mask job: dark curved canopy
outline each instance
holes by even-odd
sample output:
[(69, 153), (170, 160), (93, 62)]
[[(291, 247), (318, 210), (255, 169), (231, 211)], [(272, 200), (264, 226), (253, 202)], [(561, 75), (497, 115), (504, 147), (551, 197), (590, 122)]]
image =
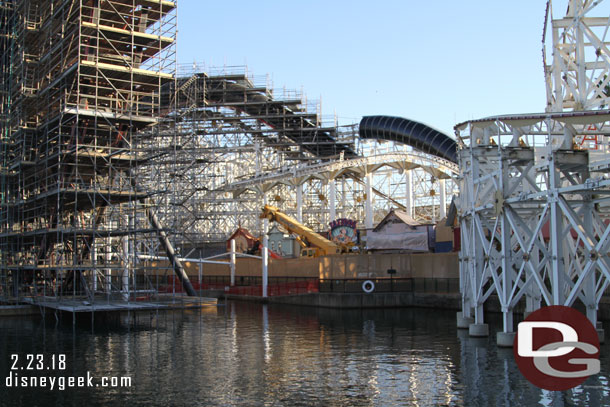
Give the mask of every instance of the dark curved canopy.
[(443, 158), (452, 162), (457, 163), (457, 146), (456, 141), (445, 134), (422, 123), (405, 118), (389, 116), (366, 116), (362, 118), (359, 127), (359, 134), (362, 139), (377, 139), (398, 142), (409, 145), (418, 150), (430, 154)]

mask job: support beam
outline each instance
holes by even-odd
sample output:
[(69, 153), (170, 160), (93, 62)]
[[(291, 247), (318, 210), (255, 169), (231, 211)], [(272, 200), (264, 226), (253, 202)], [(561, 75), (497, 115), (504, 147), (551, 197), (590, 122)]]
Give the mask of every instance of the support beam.
[(346, 210), (346, 182), (345, 177), (341, 178), (341, 195), (340, 202), (341, 214), (340, 212), (341, 217), (345, 218), (347, 217)]
[(406, 191), (406, 204), (407, 212), (409, 216), (413, 217), (414, 213), (413, 212), (414, 205), (413, 188), (413, 175), (412, 170), (407, 170), (405, 173), (406, 180), (405, 185)]
[(231, 239), (230, 244), (230, 285), (233, 286), (235, 285), (235, 281), (236, 261), (236, 244), (235, 239)]
[[(266, 236), (269, 230), (269, 220), (266, 218), (263, 219), (262, 230), (264, 235)], [(263, 207), (268, 204), (267, 199), (267, 194), (264, 192), (260, 192), (262, 193), (262, 197)]]
[(446, 212), (446, 190), (445, 179), (440, 179), (439, 182), (440, 195), (439, 193), (440, 201), (440, 208), (439, 215), (440, 219), (445, 219), (447, 215)]
[(160, 242), (165, 249), (168, 258), (170, 263), (173, 267), (175, 273), (182, 284), (186, 292), (190, 296), (198, 296), (190, 281), (181, 262), (176, 255), (175, 251), (166, 233), (163, 229), (157, 217), (151, 207), (147, 207), (146, 212), (151, 224), (158, 232), (158, 237)]
[(501, 276), (502, 286), (502, 291), (500, 294), (502, 304), (503, 324), (503, 333), (511, 333), (514, 331), (513, 316), (513, 308), (509, 305), (510, 301), (510, 295), (513, 288), (514, 275), (512, 255), (511, 234), (510, 226), (505, 213), (503, 212), (501, 220), (501, 255), (502, 272)]
[(267, 297), (268, 283), (268, 236), (265, 234), (263, 237), (263, 247), (261, 252), (262, 256), (262, 297), (265, 298)]
[[(160, 222), (153, 210), (154, 206), (151, 200), (145, 199), (141, 199), (146, 207), (146, 215), (152, 227), (157, 230), (159, 241), (165, 250), (170, 263), (173, 267), (176, 275), (182, 284), (185, 291), (189, 296), (197, 296), (198, 294), (194, 289), (182, 264), (175, 252), (175, 250), (172, 244)], [(135, 191), (139, 191), (134, 174), (130, 170), (130, 182), (132, 187)]]
[(550, 260), (551, 264), (551, 283), (552, 305), (563, 305), (565, 300), (564, 287), (564, 267), (563, 248), (564, 240), (563, 231), (564, 229), (562, 212), (559, 203), (559, 195), (557, 190), (561, 185), (559, 170), (555, 166), (555, 159), (549, 161), (548, 171), (549, 173), (549, 184), (550, 226), (550, 232), (549, 239), (552, 256)]
[(303, 184), (299, 183), (296, 187), (296, 199), (297, 211), (296, 216), (298, 221), (301, 223), (303, 222)]
[(373, 229), (373, 219), (372, 196), (372, 172), (367, 172), (365, 179), (365, 196), (366, 194), (365, 203), (365, 225), (366, 229)]
[(336, 220), (336, 184), (335, 179), (330, 179), (329, 182), (329, 221), (331, 222), (335, 220)]

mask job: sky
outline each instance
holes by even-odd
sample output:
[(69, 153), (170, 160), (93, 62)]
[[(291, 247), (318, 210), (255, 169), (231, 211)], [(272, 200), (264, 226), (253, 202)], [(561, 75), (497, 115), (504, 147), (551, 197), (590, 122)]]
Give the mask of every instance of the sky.
[[(425, 123), (451, 135), (454, 124), (493, 115), (544, 112), (546, 101), (541, 49), (546, 0), (463, 0), (414, 1), (410, 0), (324, 0), (295, 1), (265, 0), (235, 0), (229, 1), (179, 0), (177, 60), (181, 64), (203, 63), (207, 66), (223, 66), (248, 65), (248, 72), (258, 76), (269, 75), (275, 88), (303, 90), (309, 100), (322, 100), (322, 115), (331, 117), (336, 114), (341, 125), (359, 122), (362, 116), (379, 114), (405, 117)], [(565, 0), (553, 2), (555, 16), (564, 16)]]

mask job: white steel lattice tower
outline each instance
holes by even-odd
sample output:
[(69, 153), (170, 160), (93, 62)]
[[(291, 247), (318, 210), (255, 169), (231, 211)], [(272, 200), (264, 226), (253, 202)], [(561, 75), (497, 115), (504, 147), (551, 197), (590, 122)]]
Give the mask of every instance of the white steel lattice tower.
[[(461, 229), (460, 275), (462, 298), (462, 313), (458, 315), (458, 324), (469, 327), (472, 336), (484, 336), (488, 334), (483, 315), (484, 304), (496, 296), (503, 314), (503, 332), (498, 334), (498, 344), (511, 347), (514, 334), (513, 314), (517, 308), (530, 312), (542, 306), (561, 305), (585, 308), (588, 319), (596, 325), (598, 305), (610, 282), (610, 230), (607, 226), (609, 211), (608, 193), (610, 185), (607, 175), (610, 162), (607, 157), (610, 111), (602, 109), (607, 103), (606, 88), (609, 63), (605, 32), (610, 24), (610, 18), (592, 18), (585, 16), (601, 2), (570, 0), (566, 18), (552, 20), (550, 1), (547, 6), (545, 29), (550, 21), (552, 33), (553, 63), (545, 67), (548, 100), (547, 113), (498, 116), (457, 124), (461, 183), (458, 203)], [(601, 35), (594, 32), (600, 27), (606, 27)]]
[[(580, 111), (595, 109), (609, 105), (609, 83), (610, 53), (606, 39), (608, 32), (608, 17), (589, 17), (585, 15), (596, 8), (602, 1), (584, 0), (570, 0), (565, 18), (553, 19), (551, 0), (547, 4), (543, 37), (543, 60), (544, 64), (547, 95), (547, 106), (546, 111), (558, 112), (568, 110)], [(551, 50), (552, 60), (547, 64), (546, 56), (547, 50)]]

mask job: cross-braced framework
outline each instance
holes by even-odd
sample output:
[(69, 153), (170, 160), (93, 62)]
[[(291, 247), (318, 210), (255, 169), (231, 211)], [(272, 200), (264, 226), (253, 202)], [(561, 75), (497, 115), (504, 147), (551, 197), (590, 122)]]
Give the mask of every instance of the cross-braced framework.
[[(288, 212), (295, 211), (295, 218), (302, 220), (316, 200), (321, 201), (325, 204), (318, 214), (319, 218), (316, 223), (322, 231), (329, 221), (341, 217), (349, 217), (362, 220), (363, 224), (368, 228), (385, 216), (392, 207), (404, 209), (415, 218), (430, 221), (446, 217), (447, 196), (451, 196), (452, 189), (447, 195), (447, 180), (453, 188), (452, 179), (457, 173), (457, 165), (442, 159), (393, 145), (395, 151), (387, 152), (376, 151), (358, 158), (324, 161), (299, 165), (292, 168), (280, 168), (268, 173), (236, 181), (221, 188), (225, 191), (230, 191), (235, 197), (250, 191), (263, 196), (268, 193), (275, 198), (275, 204), (288, 206), (284, 210)], [(303, 190), (314, 188), (314, 197), (303, 195)], [(273, 194), (280, 188), (290, 200)], [(438, 201), (434, 201), (436, 195), (434, 179), (438, 181)]]
[[(605, 176), (609, 167), (604, 155), (608, 148), (610, 110), (587, 113), (561, 113), (524, 116), (505, 116), (469, 122), (458, 128), (460, 143), (460, 171), (462, 178), (458, 203), (461, 216), (462, 250), (460, 254), (460, 274), (463, 298), (463, 313), (466, 318), (474, 311), (475, 323), (483, 323), (483, 305), (493, 293), (498, 296), (504, 316), (504, 332), (513, 332), (512, 311), (522, 298), (526, 298), (526, 311), (531, 312), (542, 305), (573, 305), (578, 301), (586, 307), (589, 319), (595, 324), (597, 306), (610, 281), (610, 259), (607, 254), (610, 244), (608, 188), (610, 183)], [(594, 135), (598, 137), (597, 152), (573, 147), (574, 139)]]
[[(608, 19), (604, 17), (588, 17), (587, 13), (599, 11), (602, 1), (592, 0), (569, 0), (566, 15), (562, 18), (554, 19), (551, 0), (547, 4), (543, 33), (543, 58), (547, 96), (547, 104), (546, 111), (560, 112), (566, 110), (590, 110), (610, 106), (610, 52), (607, 41), (608, 31)], [(552, 56), (549, 64), (547, 60), (547, 53)]]
[[(408, 207), (416, 218), (429, 221), (444, 217), (448, 199), (457, 191), (450, 176), (457, 171), (455, 165), (433, 156), (412, 152), (411, 148), (393, 143), (361, 140), (357, 136), (357, 126), (337, 126), (335, 122), (323, 121), (318, 105), (312, 107), (301, 93), (273, 89), (267, 78), (251, 76), (243, 67), (232, 67), (199, 72), (195, 66), (190, 72), (182, 72), (176, 83), (175, 97), (177, 109), (167, 116), (175, 120), (179, 148), (176, 157), (176, 170), (168, 174), (175, 191), (173, 205), (180, 223), (173, 228), (180, 236), (182, 250), (188, 251), (202, 247), (207, 243), (223, 241), (240, 225), (257, 234), (263, 233), (264, 223), (259, 217), (263, 204), (270, 203), (291, 214), (315, 230), (326, 231), (330, 221), (340, 216), (360, 220), (362, 226), (370, 227), (385, 216), (391, 207)], [(381, 155), (376, 161), (372, 156), (391, 153), (402, 154), (401, 159), (383, 163)], [(369, 157), (369, 163), (361, 157)]]
[(207, 72), (190, 72), (177, 80), (175, 89), (167, 89), (168, 100), (175, 96), (177, 109), (167, 115), (176, 121), (176, 128), (163, 129), (162, 134), (175, 134), (179, 138), (175, 172), (164, 171), (174, 187), (176, 192), (171, 207), (179, 213), (180, 224), (172, 229), (180, 235), (185, 248), (200, 247), (204, 242), (223, 241), (242, 221), (245, 226), (258, 222), (261, 203), (248, 197), (234, 199), (219, 187), (245, 175), (261, 174), (279, 166), (288, 166), (294, 162), (324, 157), (355, 156), (350, 143), (338, 140), (336, 126), (324, 126), (317, 112), (313, 113), (301, 96), (294, 92), (275, 92), (258, 78), (248, 75), (245, 69), (235, 68), (229, 71), (212, 69)]
[[(546, 69), (560, 80), (554, 82), (556, 89), (548, 94), (550, 110), (572, 108), (576, 111), (523, 115), (501, 116), (471, 121), (455, 126), (459, 144), (459, 158), (461, 182), (458, 204), (461, 225), (462, 247), (460, 254), (460, 271), (463, 316), (468, 319), (474, 314), (474, 324), (483, 324), (483, 304), (493, 295), (497, 295), (503, 314), (503, 333), (513, 333), (513, 312), (519, 301), (524, 300), (526, 313), (545, 305), (583, 306), (591, 322), (596, 325), (598, 305), (610, 282), (610, 239), (609, 162), (610, 110), (575, 110), (603, 106), (605, 96), (599, 93), (598, 72), (605, 79), (609, 64), (606, 44), (598, 45), (591, 64), (578, 50), (593, 41), (588, 24), (610, 27), (610, 18), (588, 18), (584, 15), (599, 2), (570, 1), (566, 18), (552, 21), (554, 55), (553, 66)], [(584, 67), (591, 68), (589, 76), (582, 75)], [(572, 36), (574, 32), (587, 33), (587, 40), (581, 35)], [(476, 335), (486, 331), (473, 326)], [(565, 62), (575, 56), (575, 61)]]
[(128, 300), (135, 289), (147, 287), (146, 277), (156, 272), (149, 264), (136, 261), (135, 251), (156, 252), (163, 234), (156, 212), (161, 200), (157, 194), (167, 188), (160, 176), (156, 183), (149, 169), (158, 155), (171, 153), (172, 140), (158, 134), (156, 125), (161, 115), (161, 88), (174, 81), (175, 62), (176, 2), (166, 0), (28, 0), (24, 1), (3, 1), (1, 5), (2, 119), (0, 126), (2, 141), (2, 198), (0, 247), (1, 259), (0, 292), (4, 300), (17, 300), (23, 297), (60, 299), (66, 296), (84, 296), (91, 303), (99, 292), (107, 299), (116, 292)]

